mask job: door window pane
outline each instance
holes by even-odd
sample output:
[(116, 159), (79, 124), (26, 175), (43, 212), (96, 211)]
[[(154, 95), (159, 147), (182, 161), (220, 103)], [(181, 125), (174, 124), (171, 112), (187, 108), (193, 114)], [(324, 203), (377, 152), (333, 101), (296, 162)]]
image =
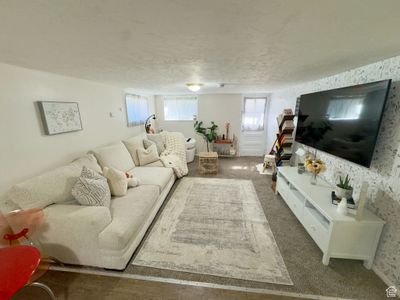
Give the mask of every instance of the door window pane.
[(265, 108), (266, 104), (266, 98), (244, 98), (244, 111), (242, 115), (242, 130), (247, 131), (263, 131), (264, 129)]

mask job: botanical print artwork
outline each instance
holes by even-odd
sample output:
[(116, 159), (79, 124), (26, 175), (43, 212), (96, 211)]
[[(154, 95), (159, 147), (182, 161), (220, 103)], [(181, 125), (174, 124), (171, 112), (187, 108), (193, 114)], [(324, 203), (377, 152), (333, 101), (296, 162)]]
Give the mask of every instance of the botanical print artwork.
[(41, 112), (44, 128), (46, 134), (50, 135), (68, 132), (82, 130), (82, 127), (78, 103), (72, 102), (39, 102), (39, 107)]
[(377, 252), (373, 268), (388, 279), (392, 284), (400, 285), (400, 236), (398, 232), (400, 215), (400, 92), (400, 56), (398, 56), (332, 76), (315, 81), (297, 85), (277, 92), (272, 95), (273, 101), (283, 101), (287, 103), (291, 100), (294, 108), (296, 98), (303, 94), (388, 79), (392, 79), (392, 83), (384, 113), (382, 122), (375, 149), (374, 155), (370, 169), (368, 169), (318, 150), (317, 156), (327, 164), (327, 171), (320, 175), (333, 185), (340, 174), (349, 174), (354, 188), (354, 198), (357, 200), (362, 182), (366, 181), (369, 185), (368, 200), (368, 208), (375, 213), (386, 222)]

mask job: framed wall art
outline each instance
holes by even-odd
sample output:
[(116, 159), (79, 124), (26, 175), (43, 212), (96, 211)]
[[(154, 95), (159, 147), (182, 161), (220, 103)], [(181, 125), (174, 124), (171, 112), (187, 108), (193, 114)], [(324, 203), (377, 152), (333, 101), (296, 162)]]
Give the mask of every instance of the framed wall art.
[(83, 129), (80, 114), (79, 107), (77, 102), (67, 102), (45, 101), (37, 101), (42, 120), (45, 134), (48, 135), (53, 135), (70, 132), (79, 131)]

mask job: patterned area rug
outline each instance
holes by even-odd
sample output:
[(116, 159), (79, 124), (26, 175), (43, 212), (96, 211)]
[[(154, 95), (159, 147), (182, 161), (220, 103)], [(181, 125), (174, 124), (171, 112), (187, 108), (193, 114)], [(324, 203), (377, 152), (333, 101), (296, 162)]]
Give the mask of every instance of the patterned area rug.
[(182, 179), (147, 239), (131, 264), (135, 265), (233, 278), (239, 279), (289, 285), (293, 285), (258, 198), (252, 182), (248, 180), (201, 178), (191, 178)]

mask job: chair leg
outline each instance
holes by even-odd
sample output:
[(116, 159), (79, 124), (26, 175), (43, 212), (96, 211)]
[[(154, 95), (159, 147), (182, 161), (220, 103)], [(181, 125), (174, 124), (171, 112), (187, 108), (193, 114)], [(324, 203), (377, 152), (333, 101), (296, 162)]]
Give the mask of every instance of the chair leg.
[(37, 287), (42, 289), (45, 290), (52, 300), (56, 300), (56, 298), (52, 290), (46, 285), (42, 283), (36, 282), (34, 282), (29, 285), (30, 286)]

